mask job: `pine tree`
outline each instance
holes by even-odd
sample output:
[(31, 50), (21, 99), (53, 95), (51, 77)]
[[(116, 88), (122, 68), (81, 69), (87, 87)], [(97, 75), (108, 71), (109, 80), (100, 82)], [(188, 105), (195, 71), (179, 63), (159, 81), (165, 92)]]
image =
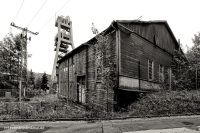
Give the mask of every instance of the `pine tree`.
[(35, 85), (35, 75), (32, 71), (32, 68), (28, 77), (28, 86), (33, 89), (34, 89)]
[(41, 83), (42, 85), (41, 78), (37, 78), (35, 85), (35, 88), (39, 90), (40, 88), (41, 90)]
[(48, 87), (47, 85), (48, 81), (47, 75), (44, 71), (43, 77), (42, 75), (42, 79), (41, 90), (42, 88), (45, 92)]

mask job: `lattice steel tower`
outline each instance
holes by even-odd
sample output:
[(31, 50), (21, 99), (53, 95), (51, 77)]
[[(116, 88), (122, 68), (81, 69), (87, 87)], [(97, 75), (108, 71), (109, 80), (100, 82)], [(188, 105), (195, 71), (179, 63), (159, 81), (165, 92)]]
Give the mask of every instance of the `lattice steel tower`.
[(58, 29), (58, 33), (56, 35), (54, 41), (55, 39), (55, 47), (54, 51), (56, 51), (55, 56), (53, 67), (52, 73), (51, 77), (52, 81), (56, 81), (57, 72), (56, 71), (58, 66), (57, 61), (67, 54), (69, 51), (69, 44), (73, 50), (74, 48), (73, 38), (72, 27), (72, 20), (71, 22), (69, 16), (63, 17), (65, 16), (58, 16), (56, 20), (55, 25)]

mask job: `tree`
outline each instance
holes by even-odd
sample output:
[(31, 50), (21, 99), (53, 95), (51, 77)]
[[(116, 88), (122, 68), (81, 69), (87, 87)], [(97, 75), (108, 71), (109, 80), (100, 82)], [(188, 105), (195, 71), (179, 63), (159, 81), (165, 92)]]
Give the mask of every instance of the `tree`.
[(94, 25), (94, 23), (92, 23), (92, 28), (91, 29), (93, 33), (93, 34), (97, 35), (99, 33), (98, 30)]
[(33, 89), (34, 89), (35, 85), (35, 75), (32, 71), (32, 68), (28, 77), (28, 86)]
[(44, 71), (44, 73), (42, 77), (41, 90), (42, 88), (45, 92), (47, 90), (48, 86), (47, 87), (48, 81), (47, 75)]
[(36, 90), (37, 89), (41, 89), (41, 83), (42, 85), (41, 78), (37, 78), (35, 85)]
[[(172, 67), (172, 82), (173, 80), (172, 85), (173, 89), (181, 89), (190, 88), (190, 80), (187, 75), (190, 73), (188, 73), (189, 71), (189, 66), (188, 61), (185, 56), (182, 52), (181, 50), (175, 50), (174, 53), (175, 53), (173, 58)], [(164, 87), (168, 87), (169, 85), (167, 84), (169, 79), (168, 79), (167, 75), (169, 74), (167, 72), (166, 74), (165, 83), (163, 84), (167, 85), (166, 84), (168, 85)]]
[(173, 82), (174, 88), (179, 89), (198, 89), (199, 86), (200, 88), (200, 69), (199, 71), (200, 65), (200, 33), (196, 34), (195, 34), (193, 39), (192, 40), (194, 45), (187, 51), (187, 52), (185, 57), (180, 51), (175, 51), (175, 53), (172, 70), (173, 74)]
[[(20, 68), (22, 68), (20, 65), (21, 60), (21, 56), (24, 54), (21, 52), (25, 45), (25, 41), (22, 39), (21, 38), (19, 34), (18, 35), (14, 35), (11, 33), (10, 33), (6, 35), (0, 43), (0, 72), (1, 76), (0, 84), (1, 88), (9, 89), (18, 87), (18, 81), (21, 70)], [(24, 76), (26, 75), (22, 74), (23, 77), (26, 77)]]
[(190, 50), (188, 50), (187, 54), (186, 54), (190, 65), (191, 75), (192, 80), (192, 84), (193, 88), (198, 89), (196, 88), (200, 87), (200, 69), (199, 71), (200, 67), (200, 32), (197, 33), (199, 34), (195, 34), (193, 39), (192, 40), (194, 45), (193, 46)]

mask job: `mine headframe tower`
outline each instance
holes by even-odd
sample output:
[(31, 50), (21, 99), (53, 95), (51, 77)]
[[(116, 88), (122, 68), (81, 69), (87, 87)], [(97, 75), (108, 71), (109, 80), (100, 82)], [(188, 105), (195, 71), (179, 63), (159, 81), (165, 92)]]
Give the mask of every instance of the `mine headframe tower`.
[(56, 78), (58, 75), (58, 66), (57, 61), (67, 54), (68, 52), (69, 54), (69, 47), (70, 45), (73, 51), (74, 47), (73, 38), (72, 25), (72, 21), (71, 21), (69, 16), (63, 17), (65, 16), (58, 16), (56, 20), (55, 25), (58, 29), (58, 31), (56, 35), (54, 40), (55, 42), (55, 47), (54, 51), (56, 51), (54, 61), (52, 72), (51, 79), (53, 82), (57, 82), (58, 80), (58, 78)]

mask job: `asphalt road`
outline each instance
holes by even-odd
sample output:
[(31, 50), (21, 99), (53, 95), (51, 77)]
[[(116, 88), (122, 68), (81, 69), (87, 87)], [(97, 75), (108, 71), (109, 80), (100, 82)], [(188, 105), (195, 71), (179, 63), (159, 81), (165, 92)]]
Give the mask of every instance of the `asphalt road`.
[(20, 133), (18, 132), (25, 133), (200, 133), (200, 116), (182, 116), (178, 117), (173, 117), (151, 118), (144, 118), (121, 120), (99, 121), (93, 121), (89, 122), (85, 121), (68, 121), (48, 122), (19, 122), (11, 123), (13, 122), (5, 123), (0, 123), (0, 133)]

